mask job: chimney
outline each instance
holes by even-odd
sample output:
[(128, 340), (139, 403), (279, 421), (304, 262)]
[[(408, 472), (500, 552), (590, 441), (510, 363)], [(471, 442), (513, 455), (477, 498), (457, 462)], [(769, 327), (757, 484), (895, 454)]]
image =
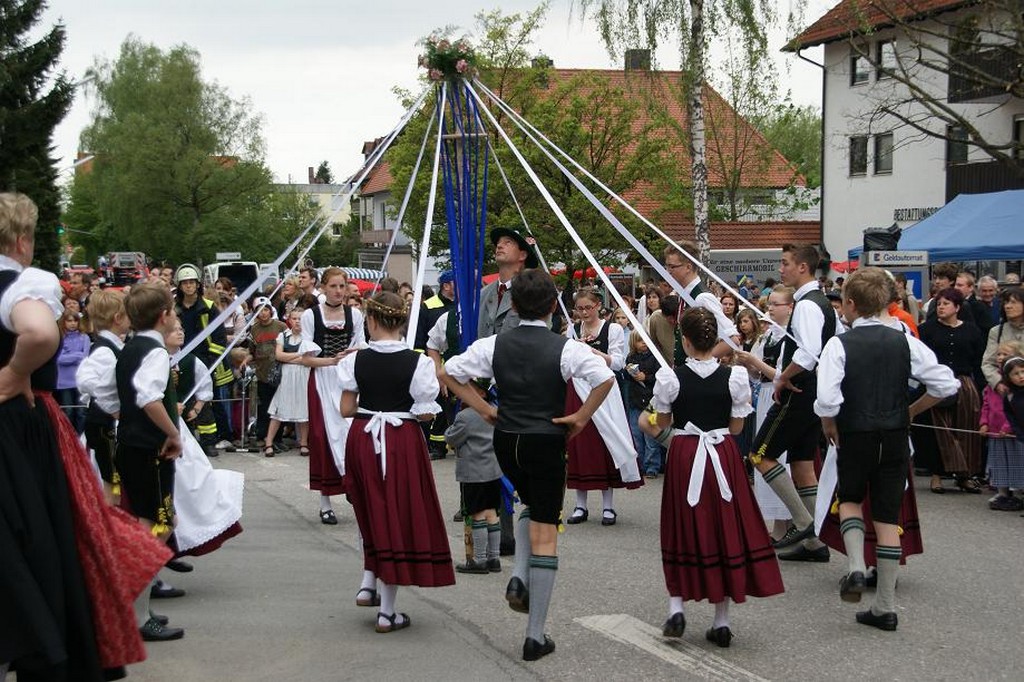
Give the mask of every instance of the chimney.
[(314, 167), (310, 166), (308, 169), (308, 184), (315, 184), (315, 174)]
[(625, 52), (625, 71), (649, 71), (651, 67), (651, 54), (649, 49), (627, 49)]

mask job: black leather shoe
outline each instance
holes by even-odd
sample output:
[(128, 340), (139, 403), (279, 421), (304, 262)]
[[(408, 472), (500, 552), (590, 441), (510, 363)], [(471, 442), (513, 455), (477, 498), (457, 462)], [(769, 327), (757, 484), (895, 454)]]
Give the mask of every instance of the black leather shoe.
[(857, 603), (861, 601), (861, 596), (866, 588), (866, 579), (864, 573), (860, 571), (853, 571), (841, 579), (840, 586), (840, 596), (842, 601), (853, 603)]
[(814, 535), (814, 526), (813, 522), (804, 528), (799, 530), (796, 526), (791, 526), (784, 536), (772, 542), (773, 548), (778, 549), (789, 547)]
[(733, 636), (729, 627), (727, 626), (716, 628), (709, 628), (706, 632), (706, 639), (721, 648), (729, 648)]
[(830, 559), (830, 553), (827, 546), (823, 546), (813, 550), (807, 549), (805, 546), (801, 545), (796, 548), (787, 552), (778, 554), (777, 558), (781, 561), (793, 561), (808, 562), (827, 563)]
[(512, 577), (509, 582), (506, 589), (506, 599), (511, 609), (521, 613), (529, 613), (529, 592), (526, 586), (520, 578), (516, 577)]
[(898, 618), (897, 614), (893, 612), (889, 612), (878, 615), (875, 614), (870, 610), (856, 613), (856, 621), (861, 624), (868, 625), (886, 631), (896, 631), (898, 623)]
[(169, 621), (169, 617), (165, 615), (157, 614), (151, 611), (149, 612), (150, 619), (154, 620), (163, 626), (168, 625)]
[[(566, 524), (573, 525), (582, 523), (587, 521), (589, 517), (589, 512), (587, 509), (580, 507), (576, 507), (573, 512), (565, 522)], [(582, 512), (581, 514), (577, 514), (576, 512)]]
[(523, 647), (523, 660), (528, 661), (535, 661), (555, 651), (555, 643), (548, 635), (544, 635), (544, 641), (543, 643), (531, 638), (526, 638)]
[(685, 632), (686, 622), (685, 617), (683, 612), (678, 612), (673, 614), (664, 622), (662, 633), (664, 637), (681, 638)]
[(177, 559), (171, 559), (164, 565), (169, 569), (176, 572), (183, 573), (192, 572), (194, 569), (192, 565), (184, 561)]
[(614, 510), (610, 509), (606, 509), (603, 514), (601, 524), (603, 526), (611, 526), (616, 524), (617, 518), (617, 514)]
[(477, 563), (474, 559), (470, 559), (465, 563), (456, 565), (455, 568), (456, 572), (466, 574), (489, 574), (489, 570), (486, 563)]
[(151, 617), (140, 629), (141, 636), (144, 641), (151, 642), (177, 640), (182, 638), (184, 634), (184, 630), (180, 628), (171, 628), (161, 624), (156, 619)]
[(160, 583), (151, 587), (151, 599), (166, 599), (183, 597), (186, 594), (184, 590), (163, 584), (164, 583)]
[(489, 572), (493, 573), (497, 573), (502, 572), (502, 568), (500, 559), (496, 558), (492, 559), (488, 559), (486, 563), (487, 568)]
[(464, 521), (464, 516), (462, 511), (461, 510), (457, 512), (456, 512), (453, 517), (453, 521), (459, 523), (463, 523)]

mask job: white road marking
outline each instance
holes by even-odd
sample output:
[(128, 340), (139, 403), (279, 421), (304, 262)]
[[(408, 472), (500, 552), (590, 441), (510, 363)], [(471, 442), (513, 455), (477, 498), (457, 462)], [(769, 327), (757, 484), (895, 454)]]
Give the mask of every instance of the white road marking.
[(704, 679), (717, 680), (746, 680), (752, 682), (769, 682), (765, 678), (734, 664), (707, 650), (683, 639), (672, 639), (663, 637), (660, 629), (626, 614), (591, 615), (574, 619), (578, 623), (613, 640), (631, 645), (657, 657), (667, 663)]

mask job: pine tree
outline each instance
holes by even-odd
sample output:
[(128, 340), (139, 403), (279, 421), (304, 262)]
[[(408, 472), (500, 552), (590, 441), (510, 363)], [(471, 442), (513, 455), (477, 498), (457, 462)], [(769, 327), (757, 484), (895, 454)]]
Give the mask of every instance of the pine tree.
[(31, 197), (39, 207), (39, 218), (36, 231), (36, 264), (44, 268), (57, 271), (60, 245), (57, 230), (60, 213), (57, 173), (51, 139), (54, 130), (70, 109), (74, 87), (61, 72), (55, 72), (65, 41), (65, 28), (59, 23), (36, 42), (27, 42), (26, 35), (37, 24), (46, 5), (45, 0), (0, 0), (0, 191), (18, 191)]

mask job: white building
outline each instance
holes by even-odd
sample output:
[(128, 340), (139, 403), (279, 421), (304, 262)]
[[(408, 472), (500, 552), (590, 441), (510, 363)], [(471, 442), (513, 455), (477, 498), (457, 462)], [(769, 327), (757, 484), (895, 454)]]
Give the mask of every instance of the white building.
[[(836, 261), (846, 260), (849, 248), (861, 246), (864, 228), (898, 225), (903, 229), (926, 217), (959, 194), (1022, 188), (1024, 183), (1010, 168), (967, 141), (967, 130), (950, 124), (950, 113), (965, 117), (985, 140), (997, 144), (1021, 143), (1024, 133), (1024, 101), (988, 83), (982, 85), (958, 72), (967, 64), (993, 75), (992, 81), (1017, 79), (1010, 73), (1012, 60), (1019, 57), (1020, 45), (1011, 50), (992, 43), (1003, 22), (992, 11), (997, 2), (967, 3), (959, 0), (879, 0), (872, 3), (843, 0), (794, 39), (785, 49), (799, 53), (806, 48), (823, 45), (823, 178), (822, 215), (824, 243)], [(960, 31), (973, 30), (970, 48), (958, 50)], [(964, 55), (951, 67), (949, 49)], [(926, 107), (927, 96), (936, 99), (935, 109)], [(901, 17), (912, 15), (915, 19), (904, 22)], [(925, 129), (943, 137), (924, 134)]]

